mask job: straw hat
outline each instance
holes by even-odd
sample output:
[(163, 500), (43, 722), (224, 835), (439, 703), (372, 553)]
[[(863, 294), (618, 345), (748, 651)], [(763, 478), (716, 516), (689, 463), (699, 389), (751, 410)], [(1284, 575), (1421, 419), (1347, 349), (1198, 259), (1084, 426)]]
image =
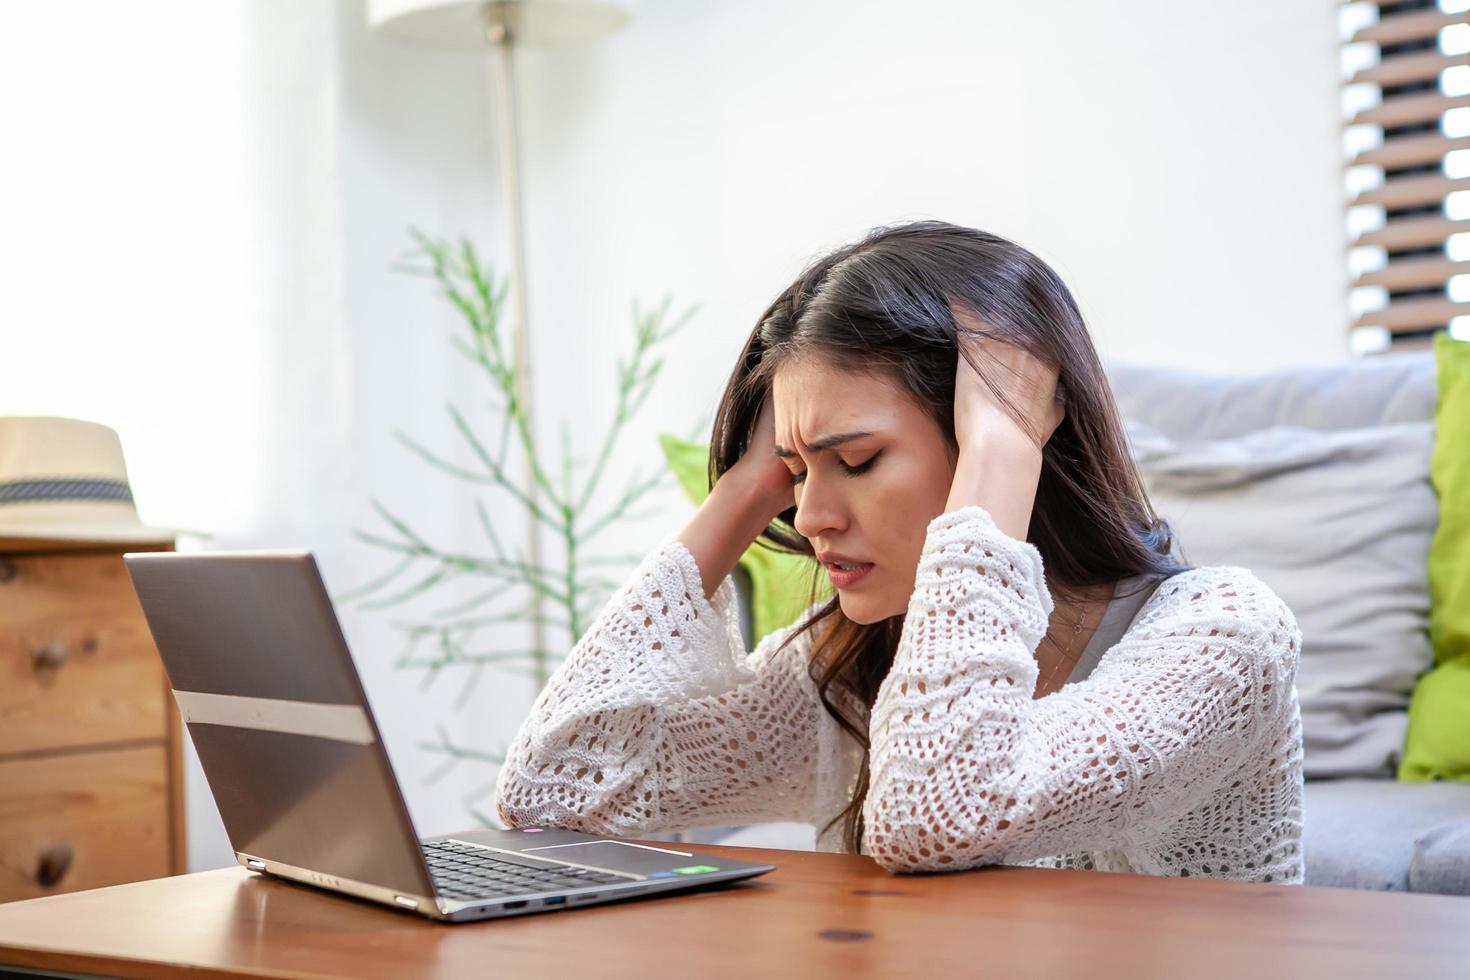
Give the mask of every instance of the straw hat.
[(143, 526), (138, 516), (128, 481), (120, 439), (113, 429), (93, 422), (53, 417), (0, 416), (0, 538), (137, 543), (170, 542), (180, 531)]

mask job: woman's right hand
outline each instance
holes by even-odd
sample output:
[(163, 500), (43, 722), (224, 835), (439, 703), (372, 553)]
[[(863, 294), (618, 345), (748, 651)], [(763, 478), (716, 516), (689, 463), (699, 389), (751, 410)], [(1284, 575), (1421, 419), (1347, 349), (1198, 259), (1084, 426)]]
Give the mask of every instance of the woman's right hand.
[(691, 553), (699, 567), (706, 596), (711, 598), (720, 584), (733, 570), (741, 555), (777, 516), (794, 506), (795, 493), (790, 471), (772, 451), (775, 445), (773, 411), (769, 396), (763, 406), (749, 444), (741, 458), (719, 478), (710, 494), (678, 537)]
[(796, 505), (791, 472), (782, 459), (774, 455), (774, 413), (771, 396), (766, 395), (747, 449), (734, 466), (722, 476), (720, 482), (733, 477), (733, 482), (744, 486), (747, 493), (762, 504), (763, 510), (768, 511), (771, 519)]

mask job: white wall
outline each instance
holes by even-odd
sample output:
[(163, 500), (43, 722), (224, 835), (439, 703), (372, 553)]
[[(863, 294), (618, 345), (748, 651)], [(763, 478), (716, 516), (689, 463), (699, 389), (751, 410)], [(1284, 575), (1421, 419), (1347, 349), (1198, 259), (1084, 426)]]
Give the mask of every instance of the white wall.
[(809, 258), (880, 223), (934, 216), (1014, 237), (1052, 263), (1075, 291), (1106, 356), (1225, 369), (1340, 358), (1346, 352), (1335, 4), (1255, 0), (1235, 4), (1115, 3), (792, 2), (757, 0), (736, 5), (649, 0), (627, 30), (593, 47), (524, 57), (536, 310), (545, 356), (556, 356), (573, 330), (595, 371), (619, 336), (586, 330), (633, 294), (653, 295), (667, 289), (707, 303), (694, 369), (664, 391), (667, 407), (682, 404), (723, 373), (760, 310)]
[[(702, 426), (753, 319), (810, 258), (881, 223), (932, 216), (1007, 234), (1051, 262), (1074, 290), (1106, 357), (1226, 369), (1336, 360), (1346, 352), (1335, 4), (1245, 0), (1233, 4), (936, 2), (642, 0), (629, 27), (592, 47), (526, 53), (520, 59), (533, 321), (542, 432), (553, 445), (559, 419), (571, 419), (578, 454), (592, 452), (613, 393), (612, 359), (626, 351), (631, 300), (703, 304), (610, 475), (657, 463), (656, 433)], [(470, 497), (413, 461), (391, 436), (397, 428), (454, 453), (444, 402), (476, 403), (476, 380), (447, 348), (454, 320), (424, 281), (390, 273), (412, 223), (439, 234), (467, 232), (496, 256), (501, 234), (485, 60), (477, 54), (400, 48), (366, 32), (360, 2), (141, 3), (34, 6), (0, 38), (0, 78), (8, 151), (1, 176), (0, 413), (65, 413), (103, 420), (122, 431), (144, 517), (215, 532), (190, 547), (303, 546), (316, 550), (335, 592), (362, 581), (383, 559), (350, 537), (353, 527), (376, 527), (366, 502), (375, 495), (442, 541), (472, 541)], [(451, 711), (452, 678), (427, 691), (390, 665), (398, 645), (387, 615), (348, 607), (342, 617), (421, 831), (446, 831), (467, 822), (461, 802), (487, 775), (473, 768), (426, 786), (435, 759), (416, 747), (444, 717), (456, 738), (499, 749), (514, 731), (533, 693), (521, 678), (486, 682), (465, 713)], [(690, 513), (672, 490), (654, 497), (658, 517), (613, 529), (606, 550), (641, 552)], [(195, 867), (227, 862), (228, 850), (196, 769), (189, 785)]]
[[(695, 418), (707, 418), (740, 347), (768, 302), (815, 256), (882, 223), (933, 216), (1007, 235), (1048, 260), (1072, 288), (1105, 358), (1226, 370), (1339, 360), (1347, 354), (1336, 3), (1253, 0), (1223, 5), (1137, 0), (1113, 3), (805, 2), (754, 0), (740, 4), (645, 0), (626, 29), (592, 47), (528, 53), (521, 62), (530, 192), (530, 266), (539, 364), (569, 380), (554, 395), (572, 416), (588, 418), (612, 396), (610, 360), (626, 347), (623, 310), (631, 297), (657, 298), (666, 291), (704, 306), (689, 335), (675, 343), (680, 365), (653, 396), (631, 439), (645, 453), (659, 430), (685, 431)], [(628, 551), (648, 545), (652, 530), (627, 528)]]

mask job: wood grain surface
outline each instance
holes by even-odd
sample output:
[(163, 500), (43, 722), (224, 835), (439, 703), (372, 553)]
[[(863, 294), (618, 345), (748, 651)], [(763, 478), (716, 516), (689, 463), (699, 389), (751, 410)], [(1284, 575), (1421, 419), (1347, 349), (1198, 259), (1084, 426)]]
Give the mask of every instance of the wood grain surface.
[(163, 742), (168, 735), (165, 709), (172, 710), (162, 666), (120, 554), (0, 557), (0, 756), (146, 740)]
[[(162, 666), (117, 544), (76, 541), (54, 552), (33, 550), (51, 543), (0, 539), (0, 903), (180, 873), (185, 867), (182, 730)], [(167, 543), (155, 543), (144, 550), (169, 550)]]
[[(170, 801), (165, 745), (0, 760), (0, 895), (8, 901), (161, 876), (174, 867), (170, 832)], [(42, 871), (49, 861), (50, 876)]]
[(1470, 899), (1043, 869), (991, 868), (937, 875), (890, 875), (864, 856), (699, 845), (700, 852), (777, 865), (775, 873), (704, 891), (471, 924), (449, 925), (251, 874), (235, 868), (0, 905), (0, 965), (120, 976), (641, 978), (656, 977), (1054, 977), (1210, 977), (1253, 978), (1465, 977), (1470, 966)]

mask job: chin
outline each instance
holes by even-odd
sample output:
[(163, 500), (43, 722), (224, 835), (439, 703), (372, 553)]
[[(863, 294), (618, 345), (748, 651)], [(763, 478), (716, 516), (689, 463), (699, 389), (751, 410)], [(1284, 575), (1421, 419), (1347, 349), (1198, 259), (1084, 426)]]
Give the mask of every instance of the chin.
[(903, 610), (889, 611), (884, 603), (876, 601), (872, 598), (844, 592), (839, 590), (838, 594), (841, 611), (848, 620), (861, 625), (873, 624), (903, 612)]

